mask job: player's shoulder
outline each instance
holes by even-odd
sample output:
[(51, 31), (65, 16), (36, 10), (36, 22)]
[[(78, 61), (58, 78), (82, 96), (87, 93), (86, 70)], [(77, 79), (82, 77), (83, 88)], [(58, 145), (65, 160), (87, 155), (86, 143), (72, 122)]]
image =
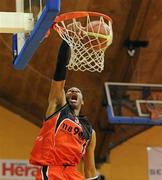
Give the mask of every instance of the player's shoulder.
[(93, 128), (92, 131), (92, 137), (96, 138), (96, 132)]
[(92, 131), (91, 138), (89, 143), (88, 148), (93, 149), (95, 149), (96, 143), (96, 133), (94, 129), (92, 129)]
[(71, 110), (70, 109), (67, 103), (65, 105), (61, 106), (58, 107), (55, 112), (54, 112), (50, 115), (45, 117), (45, 121), (49, 120), (55, 116), (57, 116), (59, 113), (62, 117), (63, 115), (69, 113), (67, 112)]

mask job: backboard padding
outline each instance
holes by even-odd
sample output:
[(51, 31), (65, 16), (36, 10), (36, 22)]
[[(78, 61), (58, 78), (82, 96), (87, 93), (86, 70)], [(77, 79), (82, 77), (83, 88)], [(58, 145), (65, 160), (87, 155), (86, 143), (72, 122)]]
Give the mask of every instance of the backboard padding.
[(60, 0), (46, 0), (46, 5), (44, 8), (40, 17), (36, 23), (33, 30), (30, 34), (30, 36), (26, 39), (25, 43), (20, 52), (14, 60), (13, 63), (14, 68), (17, 69), (24, 69), (32, 57), (34, 53), (39, 46), (43, 39), (46, 33), (51, 26), (55, 18), (59, 12), (60, 10)]

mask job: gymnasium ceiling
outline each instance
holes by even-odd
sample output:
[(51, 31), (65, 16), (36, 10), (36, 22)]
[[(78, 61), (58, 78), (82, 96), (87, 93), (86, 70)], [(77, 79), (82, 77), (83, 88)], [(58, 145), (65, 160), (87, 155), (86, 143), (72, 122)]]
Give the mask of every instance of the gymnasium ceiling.
[[(62, 0), (61, 5), (61, 13), (65, 12), (82, 10), (97, 11), (109, 15), (113, 20), (113, 29), (114, 35), (113, 44), (107, 50), (105, 54), (105, 67), (102, 73), (79, 72), (69, 71), (67, 79), (66, 88), (73, 86), (79, 87), (83, 92), (85, 101), (85, 105), (83, 108), (83, 113), (85, 113), (91, 121), (97, 133), (97, 138), (96, 157), (98, 162), (106, 160), (108, 153), (112, 147), (115, 147), (129, 138), (149, 128), (148, 126), (120, 125), (113, 125), (109, 124), (103, 102), (105, 98), (104, 91), (104, 81), (118, 82), (151, 83), (160, 84), (162, 81), (162, 58), (162, 53), (161, 49), (162, 45), (162, 1), (146, 0), (89, 0), (75, 0)], [(50, 88), (51, 81), (55, 67), (56, 57), (59, 45), (61, 41), (59, 36), (54, 31), (49, 38), (43, 41), (31, 60), (29, 64), (23, 71), (15, 70), (12, 65), (11, 34), (0, 34), (0, 104), (24, 117), (31, 122), (41, 127), (42, 122), (48, 103), (47, 101)], [(124, 46), (124, 42), (128, 39), (133, 40), (144, 40), (149, 42), (148, 47), (146, 48), (137, 48), (134, 56), (128, 55), (128, 49)], [(1, 0), (0, 11), (15, 11), (15, 5), (14, 1), (8, 0)]]

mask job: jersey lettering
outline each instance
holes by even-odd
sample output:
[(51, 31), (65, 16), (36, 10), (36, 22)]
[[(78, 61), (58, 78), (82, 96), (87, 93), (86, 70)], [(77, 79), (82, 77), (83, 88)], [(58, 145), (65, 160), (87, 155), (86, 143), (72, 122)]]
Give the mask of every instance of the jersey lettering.
[(85, 140), (82, 129), (79, 125), (74, 122), (73, 122), (70, 120), (65, 119), (62, 123), (61, 125), (60, 123), (60, 128), (58, 128), (58, 130), (60, 129), (61, 131), (67, 134), (69, 134), (73, 136), (79, 141), (83, 141)]

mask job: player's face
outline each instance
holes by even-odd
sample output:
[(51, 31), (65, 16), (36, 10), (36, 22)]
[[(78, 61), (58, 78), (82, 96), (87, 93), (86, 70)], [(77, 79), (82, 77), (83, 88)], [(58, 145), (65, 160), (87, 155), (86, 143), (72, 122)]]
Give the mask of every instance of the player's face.
[(83, 103), (83, 97), (81, 92), (78, 88), (74, 87), (73, 87), (69, 89), (68, 90), (66, 94), (66, 98), (68, 102), (71, 106), (73, 109), (79, 109)]

